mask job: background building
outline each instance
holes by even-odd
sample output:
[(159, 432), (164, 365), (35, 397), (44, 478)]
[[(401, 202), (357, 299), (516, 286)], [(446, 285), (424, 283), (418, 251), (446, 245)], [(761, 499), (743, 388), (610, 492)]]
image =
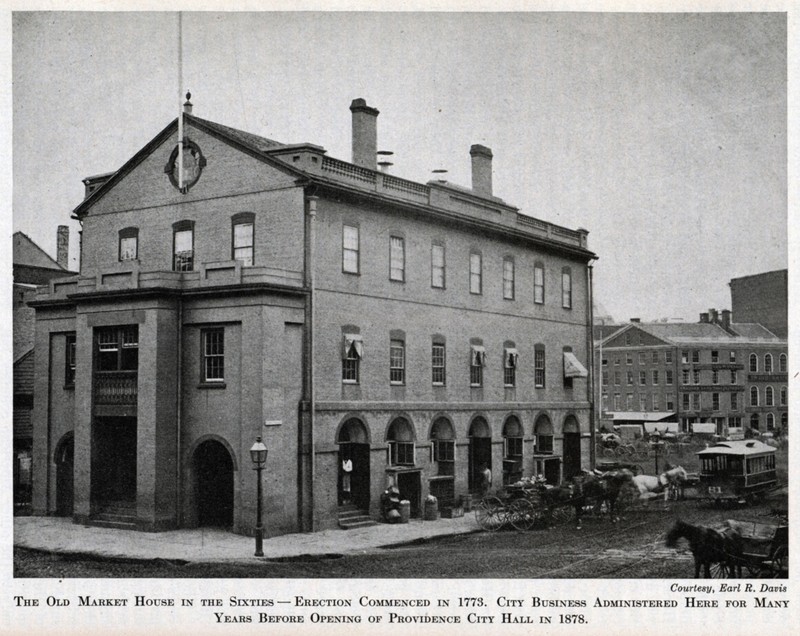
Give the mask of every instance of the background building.
[(152, 529), (215, 524), (250, 533), (255, 520), (255, 480), (247, 450), (260, 435), (269, 449), (264, 487), (268, 534), (333, 527), (351, 517), (377, 518), (383, 489), (394, 483), (419, 515), (425, 495), (436, 494), (443, 506), (480, 489), (479, 472), (488, 465), (497, 484), (537, 472), (554, 482), (589, 465), (591, 448), (591, 390), (586, 369), (591, 355), (589, 251), (586, 230), (571, 230), (524, 215), (492, 193), (492, 151), (480, 145), (471, 146), (472, 188), (436, 181), (418, 184), (376, 169), (378, 111), (358, 99), (352, 102), (353, 156), (350, 163), (328, 157), (322, 147), (307, 143), (287, 145), (195, 117), (187, 101), (182, 146), (178, 147), (179, 123), (175, 120), (116, 172), (85, 179), (86, 199), (74, 210), (83, 227), (81, 275), (51, 282), (37, 297), (37, 346), (50, 354), (36, 358), (34, 428), (34, 512), (71, 515), (80, 522)]
[(788, 270), (784, 269), (732, 279), (729, 284), (731, 292), (731, 306), (733, 314), (739, 322), (760, 324), (774, 334), (781, 338), (788, 339)]
[(30, 504), (32, 471), (31, 463), (34, 357), (35, 311), (26, 304), (35, 298), (35, 290), (38, 285), (46, 284), (50, 279), (73, 274), (68, 269), (69, 230), (67, 226), (59, 226), (57, 234), (57, 260), (54, 260), (25, 234), (19, 231), (13, 235), (13, 288), (12, 311), (13, 335), (13, 469), (15, 510), (24, 509)]

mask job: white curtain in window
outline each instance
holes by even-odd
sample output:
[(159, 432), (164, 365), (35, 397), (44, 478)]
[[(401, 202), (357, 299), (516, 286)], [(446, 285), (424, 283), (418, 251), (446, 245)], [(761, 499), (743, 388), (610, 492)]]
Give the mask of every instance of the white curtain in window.
[(481, 367), (485, 365), (485, 347), (478, 345), (471, 345), (471, 366), (479, 366)]
[(517, 368), (518, 358), (519, 354), (516, 348), (505, 348), (504, 353), (505, 368)]
[(357, 334), (345, 334), (343, 342), (343, 358), (347, 359), (351, 353), (354, 353), (357, 358), (362, 359), (363, 357), (363, 343), (361, 335)]

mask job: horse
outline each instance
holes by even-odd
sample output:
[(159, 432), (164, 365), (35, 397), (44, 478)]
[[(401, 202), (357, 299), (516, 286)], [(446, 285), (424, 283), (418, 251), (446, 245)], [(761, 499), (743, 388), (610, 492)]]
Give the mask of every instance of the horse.
[(700, 578), (701, 567), (704, 572), (705, 578), (711, 578), (711, 564), (720, 564), (722, 574), (734, 578), (737, 572), (741, 577), (741, 568), (742, 538), (740, 533), (730, 525), (723, 531), (703, 526), (694, 526), (678, 519), (667, 534), (665, 543), (667, 547), (674, 548), (680, 538), (687, 538), (694, 560), (695, 578)]
[(559, 508), (571, 506), (575, 510), (576, 529), (582, 529), (582, 513), (587, 501), (597, 501), (606, 503), (612, 523), (616, 523), (619, 519), (615, 513), (615, 504), (621, 489), (624, 485), (632, 480), (634, 474), (626, 468), (607, 472), (600, 475), (594, 473), (584, 472), (580, 473), (573, 478), (571, 483), (540, 490), (540, 494), (546, 510), (548, 519), (552, 520), (553, 511)]
[(642, 475), (633, 476), (633, 482), (639, 491), (640, 499), (647, 499), (655, 497), (663, 492), (664, 500), (666, 503), (671, 487), (678, 487), (688, 479), (688, 475), (685, 469), (681, 465), (667, 470), (658, 476)]

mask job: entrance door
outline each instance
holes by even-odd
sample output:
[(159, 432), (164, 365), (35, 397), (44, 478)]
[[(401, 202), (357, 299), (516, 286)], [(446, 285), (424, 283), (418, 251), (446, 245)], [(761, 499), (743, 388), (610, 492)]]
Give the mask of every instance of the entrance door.
[(581, 453), (579, 424), (574, 416), (569, 416), (564, 423), (563, 432), (564, 436), (563, 441), (563, 476), (564, 480), (568, 480), (581, 471)]
[(396, 478), (397, 487), (400, 493), (401, 500), (408, 500), (410, 503), (410, 516), (416, 518), (421, 517), (421, 483), (420, 474), (417, 470), (410, 472), (405, 472), (397, 473)]
[(487, 421), (482, 417), (476, 417), (471, 424), (469, 432), (468, 473), (468, 488), (470, 493), (481, 493), (483, 479), (482, 472), (485, 467), (492, 468), (491, 445), (491, 433)]
[(197, 517), (199, 526), (210, 526), (228, 528), (233, 525), (233, 502), (234, 488), (233, 463), (230, 455), (224, 445), (217, 441), (209, 440), (199, 445), (194, 454), (193, 458), (195, 478), (195, 500), (197, 504)]
[[(339, 505), (353, 504), (361, 510), (368, 510), (370, 499), (370, 468), (369, 463), (370, 455), (369, 444), (355, 443), (341, 443), (339, 447), (339, 464), (338, 501)], [(343, 470), (348, 461), (351, 469), (349, 473), (349, 485), (348, 482), (348, 474)]]
[(93, 424), (92, 476), (92, 498), (96, 505), (96, 510), (100, 511), (129, 506), (136, 502), (137, 460), (137, 419), (132, 417), (97, 417)]
[(73, 490), (74, 468), (74, 439), (70, 434), (70, 437), (62, 442), (57, 451), (55, 460), (56, 466), (56, 515), (61, 516), (71, 516), (73, 513)]

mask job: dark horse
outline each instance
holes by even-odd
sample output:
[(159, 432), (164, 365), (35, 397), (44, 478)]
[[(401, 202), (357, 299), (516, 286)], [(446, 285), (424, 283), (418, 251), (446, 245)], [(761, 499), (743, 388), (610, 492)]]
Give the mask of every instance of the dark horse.
[(674, 548), (680, 538), (687, 538), (694, 559), (695, 571), (695, 578), (700, 578), (700, 571), (703, 567), (705, 578), (711, 578), (711, 566), (718, 563), (720, 576), (734, 578), (738, 570), (741, 575), (741, 563), (739, 557), (742, 551), (742, 544), (741, 535), (732, 527), (720, 530), (703, 526), (694, 526), (678, 519), (668, 533), (665, 542), (667, 547)]
[(582, 514), (585, 506), (600, 503), (606, 503), (612, 523), (616, 523), (618, 519), (615, 509), (616, 502), (621, 490), (626, 483), (632, 483), (633, 473), (626, 469), (621, 469), (599, 474), (584, 472), (573, 477), (572, 482), (541, 491), (541, 497), (547, 512), (548, 520), (551, 520), (554, 511), (561, 508), (571, 507), (575, 510), (576, 528), (581, 530), (582, 524)]

